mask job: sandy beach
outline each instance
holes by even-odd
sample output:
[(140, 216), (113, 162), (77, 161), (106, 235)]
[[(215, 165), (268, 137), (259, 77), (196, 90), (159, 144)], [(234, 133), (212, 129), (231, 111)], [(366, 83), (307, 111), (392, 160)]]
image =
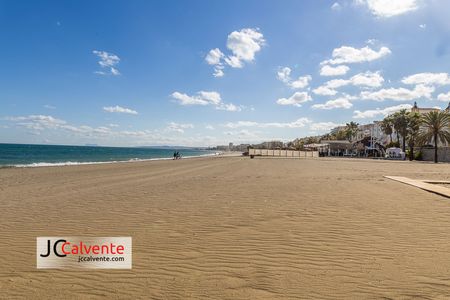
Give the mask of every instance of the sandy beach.
[[(445, 299), (450, 298), (450, 199), (383, 178), (383, 174), (413, 178), (450, 180), (449, 164), (418, 163), (349, 159), (283, 159), (231, 157), (215, 157), (195, 159), (57, 167), (0, 169), (0, 299), (27, 298), (93, 299), (106, 297), (112, 299), (406, 299), (414, 298)], [(36, 270), (36, 236), (131, 236), (133, 240), (133, 270)]]

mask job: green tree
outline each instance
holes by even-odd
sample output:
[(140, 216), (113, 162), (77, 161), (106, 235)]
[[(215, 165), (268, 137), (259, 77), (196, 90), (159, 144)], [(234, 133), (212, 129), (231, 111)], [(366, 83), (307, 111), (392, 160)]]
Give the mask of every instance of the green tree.
[(408, 125), (408, 118), (406, 109), (402, 109), (392, 115), (394, 128), (396, 130), (397, 134), (397, 140), (400, 144), (399, 135), (403, 136), (402, 137), (402, 149), (404, 153), (406, 149), (406, 140)]
[(381, 123), (381, 128), (384, 133), (385, 134), (390, 136), (390, 142), (392, 145), (393, 139), (392, 141), (393, 125), (393, 120), (391, 116), (388, 116), (384, 118)]
[(355, 122), (351, 121), (350, 123), (346, 123), (346, 127), (345, 132), (346, 138), (351, 142), (352, 139), (356, 134), (357, 133), (359, 124)]
[(444, 142), (450, 142), (450, 114), (445, 111), (439, 111), (431, 111), (423, 115), (423, 125), (420, 133), (420, 137), (421, 141), (429, 143), (434, 142), (434, 151), (435, 149), (434, 158), (434, 162), (437, 163), (438, 161), (438, 145), (439, 141)]
[(411, 162), (414, 158), (414, 148), (416, 145), (418, 141), (420, 130), (420, 129), (422, 122), (422, 118), (420, 114), (416, 112), (409, 112), (407, 115), (407, 119), (408, 123), (407, 128), (407, 135), (409, 151), (409, 159)]
[(346, 138), (346, 131), (344, 130), (339, 130), (336, 134), (336, 140), (345, 140)]

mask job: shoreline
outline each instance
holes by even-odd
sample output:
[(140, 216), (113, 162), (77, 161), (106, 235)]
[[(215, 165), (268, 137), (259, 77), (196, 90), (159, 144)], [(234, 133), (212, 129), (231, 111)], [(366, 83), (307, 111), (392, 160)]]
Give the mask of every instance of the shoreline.
[[(5, 165), (0, 165), (0, 169), (21, 168), (29, 168), (52, 167), (77, 166), (86, 165), (101, 165), (106, 164), (129, 163), (156, 161), (173, 160), (173, 157), (162, 157), (158, 158), (138, 159), (107, 161), (78, 162), (69, 161), (63, 162), (40, 162), (27, 164)], [(231, 155), (226, 152), (217, 152), (213, 153), (199, 155), (183, 156), (180, 160), (186, 159), (201, 158), (208, 157), (231, 156), (237, 156), (237, 152), (235, 155)]]

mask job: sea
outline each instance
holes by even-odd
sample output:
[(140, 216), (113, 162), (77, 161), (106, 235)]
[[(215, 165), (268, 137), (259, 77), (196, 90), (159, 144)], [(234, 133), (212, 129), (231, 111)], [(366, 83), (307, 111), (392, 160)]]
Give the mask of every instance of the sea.
[(178, 151), (182, 158), (187, 158), (218, 155), (219, 153), (214, 151), (190, 148), (185, 148), (169, 147), (165, 148), (161, 147), (115, 147), (93, 146), (76, 146), (54, 145), (16, 144), (4, 144), (0, 143), (0, 167), (28, 167), (51, 166), (76, 165), (83, 164), (95, 164), (134, 161), (156, 160), (173, 159), (174, 152)]

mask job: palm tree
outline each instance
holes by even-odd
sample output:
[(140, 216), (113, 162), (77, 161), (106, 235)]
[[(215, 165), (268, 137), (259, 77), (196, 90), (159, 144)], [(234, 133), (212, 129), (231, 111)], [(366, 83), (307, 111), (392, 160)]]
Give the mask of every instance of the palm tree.
[(409, 150), (410, 150), (409, 155), (409, 159), (411, 162), (414, 158), (414, 148), (417, 142), (419, 136), (420, 128), (420, 127), (422, 123), (422, 118), (420, 114), (416, 112), (409, 112), (407, 115), (408, 124), (407, 129), (407, 134)]
[(351, 121), (350, 123), (346, 123), (346, 127), (345, 131), (347, 139), (351, 142), (351, 140), (356, 134), (357, 133), (359, 124), (355, 122)]
[(420, 137), (422, 141), (430, 143), (434, 141), (434, 151), (435, 149), (434, 162), (437, 163), (438, 161), (438, 145), (439, 141), (444, 142), (450, 142), (450, 114), (445, 111), (439, 111), (431, 111), (423, 115), (423, 125), (420, 133)]
[(392, 123), (393, 121), (391, 116), (388, 116), (384, 118), (381, 123), (381, 128), (384, 133), (385, 134), (390, 136), (390, 142), (392, 145), (392, 141), (393, 125)]
[(402, 149), (404, 153), (406, 149), (406, 139), (408, 124), (408, 120), (406, 108), (401, 110), (393, 114), (393, 119), (394, 129), (396, 130), (397, 134), (397, 141), (400, 142), (399, 139), (399, 133), (402, 137)]

